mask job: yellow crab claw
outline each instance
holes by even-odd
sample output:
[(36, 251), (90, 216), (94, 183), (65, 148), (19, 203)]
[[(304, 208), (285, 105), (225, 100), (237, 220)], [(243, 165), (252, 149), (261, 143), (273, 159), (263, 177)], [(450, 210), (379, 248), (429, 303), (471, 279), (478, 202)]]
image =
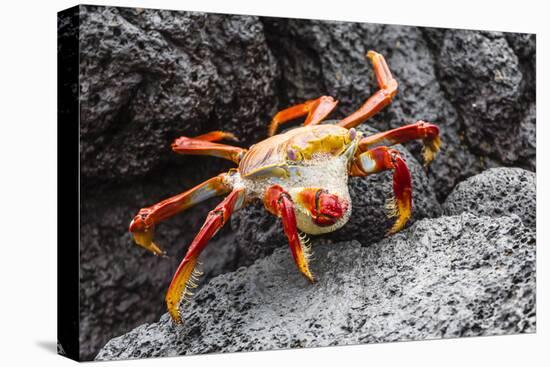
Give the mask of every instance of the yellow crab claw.
[(140, 246), (151, 252), (157, 256), (165, 256), (166, 252), (160, 249), (153, 241), (154, 227), (150, 227), (148, 228), (144, 226), (143, 222), (139, 216), (138, 216), (131, 222), (129, 230), (133, 235), (135, 243)]
[(142, 247), (151, 252), (157, 256), (166, 256), (166, 252), (160, 249), (152, 240), (152, 234), (151, 232), (148, 232), (144, 233), (135, 233), (134, 236), (135, 243)]
[(423, 140), (424, 146), (422, 153), (424, 160), (424, 166), (429, 165), (433, 160), (439, 151), (441, 146), (441, 141), (439, 135), (432, 136), (434, 137), (427, 138)]

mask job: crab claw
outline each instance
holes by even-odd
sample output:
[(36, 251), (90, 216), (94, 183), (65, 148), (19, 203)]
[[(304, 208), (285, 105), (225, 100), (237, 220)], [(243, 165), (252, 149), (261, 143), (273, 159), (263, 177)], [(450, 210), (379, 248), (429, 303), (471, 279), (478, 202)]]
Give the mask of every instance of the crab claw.
[(330, 194), (323, 190), (318, 190), (316, 196), (316, 207), (312, 211), (313, 218), (314, 222), (320, 226), (328, 226), (332, 225), (346, 213), (349, 205), (346, 201), (341, 200), (337, 195)]
[(427, 122), (422, 122), (420, 127), (423, 131), (425, 137), (423, 140), (424, 146), (423, 151), (424, 165), (426, 166), (433, 160), (440, 149), (441, 145), (441, 142), (439, 133), (440, 131), (438, 126)]
[(147, 225), (144, 219), (144, 215), (141, 213), (134, 217), (129, 226), (129, 230), (133, 235), (135, 243), (149, 251), (158, 256), (164, 256), (167, 254), (157, 246), (153, 241), (154, 225)]
[(349, 203), (338, 196), (330, 193), (326, 190), (317, 188), (305, 188), (299, 192), (297, 199), (300, 204), (310, 212), (313, 222), (322, 227), (330, 226), (336, 223), (341, 218), (342, 218), (349, 208)]

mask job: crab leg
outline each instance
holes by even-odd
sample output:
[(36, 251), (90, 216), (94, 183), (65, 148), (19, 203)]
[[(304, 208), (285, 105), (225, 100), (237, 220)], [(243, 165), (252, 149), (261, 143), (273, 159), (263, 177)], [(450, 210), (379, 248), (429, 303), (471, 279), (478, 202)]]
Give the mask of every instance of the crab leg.
[(213, 131), (208, 133), (197, 136), (194, 139), (213, 142), (223, 140), (229, 140), (238, 141), (237, 137), (232, 133), (228, 132), (220, 131)]
[(229, 138), (235, 138), (233, 134), (219, 131), (215, 131), (195, 138), (181, 137), (175, 140), (172, 144), (172, 150), (178, 154), (201, 155), (213, 156), (233, 161), (238, 164), (247, 150), (243, 148), (222, 144), (212, 142)]
[(416, 139), (422, 139), (424, 144), (423, 154), (425, 163), (427, 165), (432, 161), (439, 150), (441, 143), (439, 135), (439, 129), (437, 125), (422, 121), (418, 121), (418, 122), (387, 131), (376, 134), (363, 138), (359, 143), (359, 150), (363, 152), (375, 146), (401, 144)]
[(297, 229), (297, 223), (294, 210), (294, 205), (289, 194), (276, 184), (267, 189), (264, 198), (264, 204), (267, 210), (273, 214), (281, 218), (284, 231), (288, 239), (290, 248), (294, 259), (297, 266), (300, 271), (309, 281), (314, 282), (314, 278), (309, 269), (308, 260), (307, 248), (304, 248)]
[(368, 51), (367, 56), (372, 62), (377, 81), (380, 89), (370, 97), (367, 100), (361, 107), (350, 115), (338, 122), (338, 125), (348, 128), (348, 129), (356, 126), (373, 116), (385, 107), (390, 104), (397, 91), (398, 82), (393, 77), (383, 56), (375, 51)]
[(204, 182), (187, 191), (162, 201), (154, 205), (141, 209), (131, 222), (128, 230), (133, 234), (136, 244), (152, 252), (156, 255), (164, 255), (164, 253), (153, 241), (154, 228), (156, 224), (183, 211), (196, 204), (210, 198), (221, 195), (231, 191), (231, 187), (225, 181), (227, 174), (223, 173)]
[(275, 134), (279, 125), (303, 116), (307, 114), (307, 118), (304, 122), (304, 126), (309, 125), (314, 125), (319, 123), (334, 109), (338, 102), (329, 96), (322, 96), (313, 100), (309, 100), (303, 103), (288, 108), (278, 112), (273, 118), (269, 126), (268, 135), (271, 136)]
[(240, 209), (245, 204), (245, 190), (241, 188), (231, 192), (214, 210), (210, 211), (203, 225), (191, 244), (184, 258), (175, 273), (169, 287), (165, 298), (168, 310), (174, 322), (181, 323), (180, 308), (180, 304), (182, 300), (187, 300), (192, 294), (189, 290), (197, 286), (192, 279), (193, 271), (199, 255), (206, 246), (208, 242), (229, 219), (233, 212)]
[(385, 146), (380, 146), (364, 152), (356, 156), (351, 166), (350, 171), (350, 176), (364, 176), (381, 172), (387, 170), (393, 170), (393, 188), (394, 196), (388, 203), (388, 208), (390, 211), (390, 216), (397, 216), (396, 221), (387, 234), (395, 233), (404, 227), (411, 215), (412, 199), (412, 189), (411, 176), (407, 166), (397, 150), (389, 148)]

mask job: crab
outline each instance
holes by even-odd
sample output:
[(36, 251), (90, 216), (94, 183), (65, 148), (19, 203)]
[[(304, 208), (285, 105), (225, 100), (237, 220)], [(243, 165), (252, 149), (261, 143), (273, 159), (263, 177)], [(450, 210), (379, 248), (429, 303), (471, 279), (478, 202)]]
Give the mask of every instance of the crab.
[[(423, 140), (423, 156), (426, 165), (432, 161), (440, 148), (439, 128), (434, 124), (422, 121), (365, 137), (355, 127), (370, 118), (390, 103), (397, 91), (398, 83), (393, 77), (383, 56), (370, 50), (366, 56), (371, 62), (380, 88), (359, 109), (341, 120), (322, 123), (338, 103), (331, 96), (322, 96), (282, 110), (273, 117), (268, 129), (268, 138), (246, 149), (216, 142), (226, 139), (237, 140), (232, 133), (215, 131), (192, 138), (180, 137), (173, 142), (172, 149), (175, 153), (214, 156), (232, 161), (239, 166), (210, 179), (184, 192), (151, 206), (141, 209), (128, 226), (136, 244), (160, 256), (166, 255), (153, 241), (154, 228), (158, 223), (183, 211), (198, 203), (215, 196), (227, 195), (224, 200), (209, 213), (203, 225), (189, 247), (174, 275), (165, 297), (169, 313), (174, 323), (182, 323), (181, 304), (189, 302), (193, 288), (196, 288), (200, 273), (196, 268), (198, 257), (209, 241), (229, 219), (233, 213), (254, 200), (262, 200), (266, 210), (280, 219), (294, 260), (300, 272), (311, 282), (315, 281), (309, 266), (311, 250), (308, 234), (316, 235), (334, 231), (342, 227), (350, 218), (352, 206), (348, 186), (348, 176), (366, 176), (388, 170), (393, 171), (393, 196), (390, 200), (389, 215), (396, 219), (388, 234), (393, 234), (404, 227), (411, 215), (412, 205), (412, 187), (411, 176), (406, 163), (398, 151), (390, 146), (416, 139)], [(305, 116), (304, 125), (276, 135), (279, 125)]]

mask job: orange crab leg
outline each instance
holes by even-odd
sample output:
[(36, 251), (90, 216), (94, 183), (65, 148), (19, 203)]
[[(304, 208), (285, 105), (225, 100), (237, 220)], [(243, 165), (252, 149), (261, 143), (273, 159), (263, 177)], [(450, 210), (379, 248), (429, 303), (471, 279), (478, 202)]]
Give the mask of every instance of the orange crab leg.
[(372, 62), (377, 81), (380, 89), (370, 97), (367, 100), (359, 109), (350, 115), (338, 122), (338, 125), (348, 128), (348, 129), (356, 126), (373, 116), (385, 107), (390, 104), (397, 91), (398, 83), (393, 77), (383, 56), (375, 51), (368, 51), (367, 56)]
[(231, 187), (225, 182), (227, 174), (225, 173), (207, 180), (203, 183), (198, 185), (193, 188), (182, 193), (162, 201), (154, 205), (141, 209), (131, 222), (128, 230), (133, 234), (136, 244), (152, 252), (156, 255), (164, 255), (164, 253), (153, 241), (154, 228), (156, 224), (185, 210), (192, 206), (209, 198), (221, 195), (231, 191)]
[(416, 139), (422, 139), (424, 144), (423, 154), (426, 166), (432, 161), (439, 150), (441, 145), (438, 126), (424, 121), (418, 121), (418, 122), (387, 131), (372, 135), (361, 139), (359, 143), (359, 150), (363, 152), (375, 146), (401, 144)]
[(390, 216), (397, 216), (396, 222), (389, 231), (389, 234), (394, 233), (402, 229), (411, 216), (412, 200), (412, 189), (411, 176), (408, 167), (398, 151), (384, 146), (380, 146), (357, 155), (351, 165), (350, 172), (350, 176), (364, 176), (387, 170), (393, 170), (393, 186), (394, 198), (387, 204), (390, 211)]
[(264, 204), (267, 210), (273, 214), (281, 218), (284, 231), (288, 239), (289, 244), (295, 263), (300, 271), (309, 281), (314, 282), (314, 278), (309, 269), (307, 257), (307, 250), (303, 248), (302, 242), (298, 234), (296, 217), (294, 210), (294, 205), (289, 194), (276, 184), (267, 189), (264, 198)]
[(238, 164), (247, 150), (243, 148), (222, 144), (211, 142), (233, 136), (231, 133), (217, 132), (213, 132), (211, 133), (202, 135), (196, 138), (181, 137), (175, 140), (172, 144), (172, 150), (178, 154), (201, 155), (213, 156), (233, 161)]
[(314, 125), (319, 123), (334, 109), (338, 102), (329, 96), (322, 96), (313, 100), (309, 100), (303, 103), (288, 108), (278, 112), (273, 118), (269, 126), (268, 133), (269, 136), (273, 136), (276, 132), (279, 125), (292, 120), (303, 116), (307, 114), (307, 118), (304, 122), (304, 126), (309, 125)]
[(229, 140), (238, 141), (237, 137), (232, 133), (228, 132), (220, 131), (213, 131), (208, 133), (197, 136), (193, 139), (195, 139), (212, 142), (223, 140)]
[(245, 202), (245, 191), (242, 187), (231, 192), (214, 210), (210, 211), (203, 225), (189, 247), (185, 256), (175, 273), (169, 287), (165, 298), (168, 310), (172, 318), (175, 323), (181, 323), (180, 308), (180, 304), (182, 300), (187, 300), (192, 294), (189, 290), (197, 286), (193, 281), (193, 273), (198, 257), (209, 241), (229, 219), (232, 213), (242, 207)]

